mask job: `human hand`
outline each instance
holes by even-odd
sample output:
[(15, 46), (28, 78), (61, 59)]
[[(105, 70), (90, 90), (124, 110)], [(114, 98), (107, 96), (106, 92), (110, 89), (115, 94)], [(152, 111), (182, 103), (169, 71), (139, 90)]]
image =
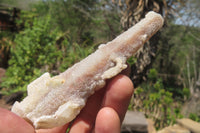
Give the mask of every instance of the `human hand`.
[[(133, 85), (131, 81), (127, 76), (123, 75), (118, 75), (111, 80), (110, 80), (106, 86), (98, 91), (93, 95), (89, 98), (86, 105), (77, 117), (73, 122), (70, 127), (70, 133), (87, 133), (91, 132), (100, 133), (120, 133), (120, 128), (129, 104), (133, 91)], [(13, 113), (4, 109), (0, 109), (0, 133), (11, 133), (15, 132), (24, 133), (65, 133), (68, 128), (70, 124), (69, 123), (63, 126), (50, 129), (42, 129), (34, 131), (34, 129), (31, 125), (21, 118)]]

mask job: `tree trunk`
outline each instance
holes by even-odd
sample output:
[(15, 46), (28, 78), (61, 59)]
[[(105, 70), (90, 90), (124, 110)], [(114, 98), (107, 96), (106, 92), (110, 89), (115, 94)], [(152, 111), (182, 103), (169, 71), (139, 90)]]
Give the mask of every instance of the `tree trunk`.
[[(119, 5), (123, 15), (121, 19), (121, 24), (124, 30), (126, 30), (137, 23), (139, 21), (146, 16), (145, 15), (145, 14), (152, 10), (158, 13), (163, 14), (163, 7), (167, 6), (166, 5), (166, 1), (165, 0), (159, 1), (161, 0), (126, 0), (125, 3), (122, 4), (121, 0), (119, 0), (118, 2), (118, 6)], [(160, 34), (158, 33), (152, 37), (143, 47), (135, 56), (137, 58), (137, 62), (131, 66), (131, 78), (133, 81), (135, 87), (137, 87), (142, 81), (146, 80), (147, 73), (149, 69), (150, 69), (153, 62), (154, 61), (157, 50), (157, 46), (160, 36)]]

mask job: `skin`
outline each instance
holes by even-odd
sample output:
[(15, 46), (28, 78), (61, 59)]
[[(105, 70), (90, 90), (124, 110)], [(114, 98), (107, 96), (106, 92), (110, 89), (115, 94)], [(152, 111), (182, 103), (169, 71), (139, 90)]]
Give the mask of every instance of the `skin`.
[(129, 104), (133, 91), (133, 85), (131, 80), (125, 75), (120, 74), (108, 81), (107, 85), (103, 88), (90, 97), (86, 105), (81, 112), (73, 122), (73, 123), (51, 129), (41, 129), (35, 131), (33, 127), (23, 119), (11, 112), (7, 110), (0, 108), (0, 132), (7, 133), (19, 132), (22, 133), (65, 133), (70, 124), (70, 133), (120, 133), (120, 128)]

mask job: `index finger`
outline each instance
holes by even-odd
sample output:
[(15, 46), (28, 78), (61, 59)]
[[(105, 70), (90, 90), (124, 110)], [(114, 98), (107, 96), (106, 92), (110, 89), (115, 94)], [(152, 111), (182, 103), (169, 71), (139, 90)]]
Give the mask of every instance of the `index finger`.
[(122, 122), (126, 112), (131, 98), (133, 93), (133, 84), (132, 82), (127, 76), (123, 75), (118, 75), (108, 84), (102, 104), (102, 107), (109, 107), (114, 109), (118, 114), (121, 122)]

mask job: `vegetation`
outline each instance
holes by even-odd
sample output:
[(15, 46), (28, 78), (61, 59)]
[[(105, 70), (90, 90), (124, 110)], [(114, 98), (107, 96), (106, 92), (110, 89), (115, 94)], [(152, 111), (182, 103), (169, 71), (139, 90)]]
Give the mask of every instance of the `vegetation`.
[[(28, 6), (29, 10), (21, 10), (20, 17), (16, 21), (19, 31), (14, 33), (8, 32), (0, 32), (0, 55), (2, 51), (8, 55), (9, 59), (8, 63), (4, 61), (7, 65), (6, 76), (1, 84), (2, 92), (8, 95), (18, 91), (26, 92), (26, 86), (32, 81), (43, 73), (47, 71), (55, 75), (65, 70), (73, 64), (90, 54), (100, 43), (104, 43), (112, 39), (121, 32), (129, 27), (128, 22), (133, 24), (143, 17), (145, 13), (153, 8), (157, 7), (158, 11), (163, 14), (162, 9), (166, 7), (164, 1), (156, 0), (148, 1), (149, 5), (145, 5), (144, 1), (140, 1), (141, 5), (137, 3), (130, 2), (125, 3), (120, 0), (111, 2), (107, 0), (93, 1), (95, 0), (75, 0), (71, 1), (59, 0), (46, 0), (34, 2)], [(147, 43), (141, 53), (131, 57), (128, 62), (132, 67), (132, 78), (137, 87), (133, 99), (128, 109), (139, 111), (143, 111), (147, 117), (154, 119), (157, 128), (161, 128), (167, 125), (174, 123), (177, 118), (188, 117), (196, 121), (200, 121), (200, 114), (197, 112), (191, 112), (185, 116), (182, 111), (182, 105), (195, 97), (196, 102), (200, 96), (200, 65), (199, 61), (200, 55), (200, 42), (199, 37), (200, 26), (196, 23), (193, 25), (177, 25), (175, 16), (169, 13), (166, 17), (166, 27), (149, 43)], [(177, 0), (178, 5), (182, 7), (180, 11), (186, 7), (181, 1)], [(166, 0), (168, 8), (175, 1)], [(137, 73), (133, 70), (140, 70), (137, 66), (144, 66), (140, 73)], [(198, 1), (193, 0), (194, 6), (198, 5)], [(136, 8), (133, 13), (128, 11), (134, 7)], [(140, 11), (138, 17), (134, 12)], [(125, 19), (131, 14), (130, 20)], [(160, 9), (155, 5), (159, 3)], [(167, 9), (165, 13), (171, 10)]]
[[(163, 81), (162, 79), (158, 77), (158, 73), (155, 69), (151, 69), (149, 75), (148, 74), (149, 80), (145, 83), (144, 83), (139, 87), (137, 88), (135, 92), (133, 102), (132, 100), (131, 108), (136, 111), (138, 110), (145, 113), (146, 117), (151, 118), (155, 121), (155, 124), (156, 128), (162, 128), (175, 122), (177, 118), (181, 118), (184, 116), (181, 114), (180, 107), (180, 101), (173, 97), (173, 93), (169, 91), (172, 89), (170, 87), (170, 89), (165, 86), (164, 87)], [(184, 95), (184, 94), (185, 93), (181, 94)], [(175, 89), (177, 88), (172, 88)]]
[(72, 64), (78, 61), (92, 52), (92, 47), (85, 46), (81, 46), (75, 43), (71, 44), (69, 42), (66, 35), (58, 31), (57, 29), (51, 30), (50, 21), (50, 15), (42, 18), (44, 19), (38, 18), (32, 18), (32, 23), (30, 24), (28, 20), (23, 24), (25, 25), (24, 30), (15, 35), (14, 43), (11, 47), (11, 58), (9, 61), (9, 66), (6, 73), (6, 78), (2, 85), (4, 87), (10, 89), (2, 92), (9, 94), (18, 91), (26, 91), (26, 85), (32, 81), (43, 73), (47, 71), (51, 72), (53, 74), (57, 74), (61, 71), (63, 71), (67, 68)]

